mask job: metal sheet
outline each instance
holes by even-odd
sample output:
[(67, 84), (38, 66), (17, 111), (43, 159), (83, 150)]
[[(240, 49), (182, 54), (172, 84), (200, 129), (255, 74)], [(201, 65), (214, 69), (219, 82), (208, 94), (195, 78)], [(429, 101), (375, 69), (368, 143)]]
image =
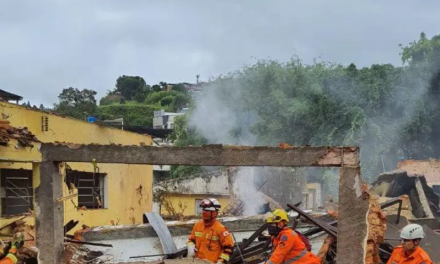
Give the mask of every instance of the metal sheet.
[(147, 218), (150, 224), (156, 232), (158, 236), (164, 252), (166, 254), (174, 254), (178, 251), (173, 239), (173, 238), (166, 224), (162, 218), (161, 216), (154, 212), (149, 212), (144, 214)]

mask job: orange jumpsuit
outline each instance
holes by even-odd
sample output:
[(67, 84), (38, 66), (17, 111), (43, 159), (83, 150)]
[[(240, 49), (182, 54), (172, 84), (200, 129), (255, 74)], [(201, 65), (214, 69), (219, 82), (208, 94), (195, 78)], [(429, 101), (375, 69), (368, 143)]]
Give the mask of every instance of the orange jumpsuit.
[(215, 263), (219, 260), (228, 261), (232, 252), (234, 246), (234, 242), (232, 236), (226, 227), (222, 225), (219, 221), (215, 220), (213, 221), (212, 225), (206, 226), (202, 220), (195, 224), (191, 233), (188, 239), (188, 243), (192, 242), (195, 244), (196, 252), (196, 257), (200, 259), (205, 259)]
[[(16, 264), (17, 262), (18, 261), (16, 256), (14, 255), (17, 253), (17, 249), (14, 247), (12, 247), (9, 251), (9, 252), (6, 256), (6, 257), (0, 260), (0, 264)], [(1, 253), (3, 254), (3, 250)]]
[(277, 237), (272, 239), (273, 249), (273, 253), (270, 258), (265, 264), (321, 264), (321, 259), (316, 256), (311, 252), (308, 251), (305, 245), (299, 235), (294, 231), (289, 228), (286, 228), (281, 231)]
[(424, 250), (419, 247), (417, 247), (413, 253), (410, 256), (406, 257), (402, 246), (397, 246), (393, 251), (391, 256), (387, 263), (388, 264), (433, 264), (429, 256)]

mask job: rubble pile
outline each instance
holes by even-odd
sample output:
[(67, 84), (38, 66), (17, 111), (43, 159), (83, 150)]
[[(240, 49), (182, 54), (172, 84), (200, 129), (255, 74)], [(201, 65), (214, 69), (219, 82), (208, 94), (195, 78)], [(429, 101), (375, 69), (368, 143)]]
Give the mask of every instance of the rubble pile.
[(21, 128), (16, 128), (10, 125), (10, 121), (2, 119), (1, 121), (0, 119), (0, 145), (6, 146), (11, 139), (16, 139), (22, 146), (29, 147), (33, 147), (33, 146), (32, 142), (41, 142), (36, 137), (31, 131), (29, 131), (27, 127)]
[(371, 264), (382, 263), (379, 255), (379, 250), (380, 244), (384, 243), (384, 239), (387, 225), (386, 218), (377, 199), (370, 195), (370, 206), (368, 216), (368, 222), (369, 226), (368, 231), (367, 246), (366, 259), (366, 263)]
[[(410, 200), (408, 195), (403, 195), (399, 197), (402, 201), (401, 215), (407, 218), (408, 219), (415, 219), (415, 217), (412, 212), (412, 208)], [(397, 215), (399, 208), (399, 204), (395, 204), (391, 206), (384, 209), (383, 208), (383, 212), (387, 215)], [(383, 203), (387, 202), (393, 199), (394, 198), (386, 197), (378, 197), (378, 202), (382, 204)]]
[(89, 263), (93, 264), (102, 263), (103, 259), (99, 258), (104, 255), (103, 252), (99, 251), (92, 251), (78, 244), (71, 244), (69, 243), (65, 245), (64, 250), (61, 257), (61, 264), (78, 264)]

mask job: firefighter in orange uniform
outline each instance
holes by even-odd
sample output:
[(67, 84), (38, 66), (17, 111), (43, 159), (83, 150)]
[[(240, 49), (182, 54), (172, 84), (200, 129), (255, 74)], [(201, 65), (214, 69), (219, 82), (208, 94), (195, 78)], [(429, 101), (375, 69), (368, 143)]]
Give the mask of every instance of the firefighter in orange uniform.
[(308, 251), (300, 236), (293, 230), (288, 227), (289, 218), (286, 211), (278, 209), (271, 213), (268, 213), (266, 221), (269, 224), (268, 229), (269, 233), (272, 237), (273, 254), (265, 264), (321, 264), (321, 259), (316, 256), (311, 252)]
[(228, 261), (233, 251), (234, 243), (233, 239), (227, 228), (217, 221), (218, 212), (221, 207), (219, 200), (212, 198), (202, 200), (200, 206), (203, 211), (201, 220), (195, 224), (187, 242), (188, 254), (188, 258), (196, 258), (208, 260), (214, 263), (221, 264)]
[(0, 264), (16, 264), (18, 260), (16, 254), (17, 256), (17, 253), (18, 249), (22, 247), (24, 243), (24, 240), (20, 239), (21, 240), (16, 240), (12, 241), (12, 243), (4, 248), (0, 251)]
[(386, 264), (433, 264), (428, 254), (419, 246), (420, 240), (424, 238), (424, 233), (423, 229), (420, 225), (416, 224), (409, 224), (402, 229), (400, 237), (401, 237), (402, 241), (400, 246), (395, 247), (390, 258)]

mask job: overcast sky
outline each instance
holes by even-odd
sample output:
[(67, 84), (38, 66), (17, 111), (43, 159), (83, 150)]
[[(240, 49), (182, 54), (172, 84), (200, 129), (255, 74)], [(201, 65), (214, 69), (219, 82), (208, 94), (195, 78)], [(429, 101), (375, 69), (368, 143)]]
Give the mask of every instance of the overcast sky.
[(0, 0), (0, 88), (21, 95), (32, 104), (52, 106), (62, 89), (69, 86), (96, 90), (99, 98), (114, 87), (117, 77), (124, 74), (142, 76), (148, 84), (155, 84), (161, 81), (172, 82), (195, 82), (197, 73), (202, 80), (238, 69), (244, 64), (254, 62), (256, 58), (270, 58), (285, 61), (295, 54), (308, 63), (320, 56), (325, 60), (348, 64), (352, 62), (360, 66), (367, 66), (373, 63), (386, 63), (401, 64), (398, 43), (406, 44), (417, 38), (422, 30), (430, 37), (440, 33), (440, 1), (428, 0), (421, 1), (393, 0), (325, 0), (320, 1), (306, 0), (239, 0), (208, 1), (204, 0), (46, 0)]

